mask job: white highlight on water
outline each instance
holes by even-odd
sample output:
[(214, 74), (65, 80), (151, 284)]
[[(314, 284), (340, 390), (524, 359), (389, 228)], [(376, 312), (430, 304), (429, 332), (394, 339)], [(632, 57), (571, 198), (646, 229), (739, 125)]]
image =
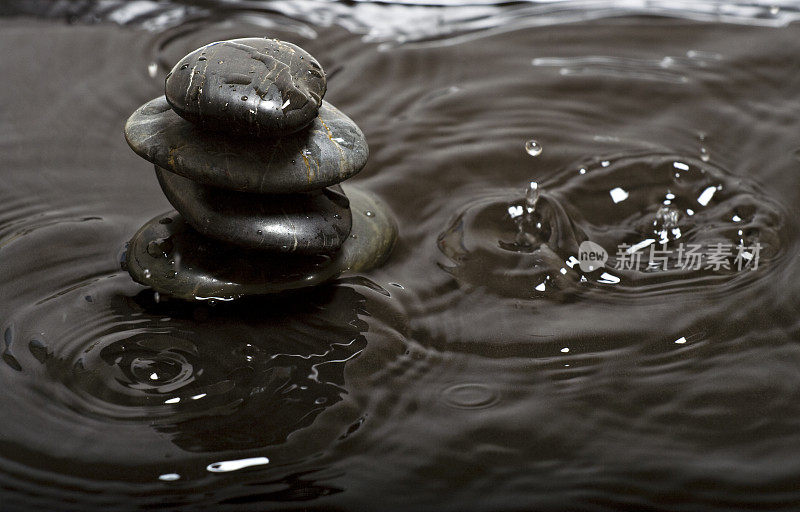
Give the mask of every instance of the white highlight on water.
[(265, 465), (269, 463), (269, 459), (266, 457), (256, 457), (254, 458), (249, 458), (234, 460), (216, 462), (208, 465), (206, 469), (210, 472), (217, 473), (236, 471), (244, 468), (261, 465)]
[(710, 186), (704, 190), (698, 198), (697, 202), (703, 206), (707, 206), (707, 205), (712, 198), (715, 193), (717, 189), (715, 186)]
[(627, 199), (630, 193), (619, 187), (615, 188), (610, 190), (609, 192), (614, 203), (618, 203)]
[(620, 282), (620, 278), (611, 274), (605, 272), (599, 277), (601, 278), (597, 281), (600, 283), (607, 284), (616, 284)]
[(168, 482), (175, 481), (179, 480), (181, 477), (181, 475), (176, 473), (166, 473), (168, 474), (163, 474), (159, 476), (159, 480)]
[(508, 211), (508, 213), (511, 219), (514, 219), (523, 215), (523, 207), (520, 205), (515, 205), (513, 206), (509, 206)]

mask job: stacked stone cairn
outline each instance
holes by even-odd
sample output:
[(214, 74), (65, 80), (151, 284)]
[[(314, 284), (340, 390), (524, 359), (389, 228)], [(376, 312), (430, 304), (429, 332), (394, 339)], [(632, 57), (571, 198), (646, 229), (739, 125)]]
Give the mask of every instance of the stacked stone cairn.
[(348, 271), (364, 271), (382, 264), (392, 250), (398, 230), (389, 210), (377, 199), (355, 187), (339, 184), (359, 172), (367, 162), (368, 149), (364, 134), (351, 119), (323, 99), (327, 87), (325, 73), (314, 57), (293, 44), (266, 38), (247, 38), (211, 43), (185, 56), (165, 78), (165, 95), (143, 104), (128, 120), (124, 129), (127, 142), (138, 155), (155, 164), (156, 177), (174, 210), (148, 221), (129, 242), (123, 262), (134, 280), (171, 296), (184, 299), (226, 299), (272, 293), (320, 284)]

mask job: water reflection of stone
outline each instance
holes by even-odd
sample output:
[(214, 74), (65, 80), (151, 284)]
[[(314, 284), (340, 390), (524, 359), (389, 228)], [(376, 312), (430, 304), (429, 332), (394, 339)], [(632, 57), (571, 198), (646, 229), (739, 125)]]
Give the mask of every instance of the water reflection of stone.
[(153, 327), (127, 331), (116, 336), (112, 333), (69, 359), (51, 359), (48, 363), (55, 374), (73, 373), (69, 385), (81, 396), (94, 414), (135, 421), (149, 421), (154, 428), (185, 451), (206, 452), (253, 449), (283, 443), (289, 435), (312, 424), (321, 412), (340, 401), (345, 393), (344, 370), (347, 362), (357, 357), (366, 346), (367, 323), (358, 316), (365, 312), (366, 298), (353, 288), (337, 286), (280, 296), (213, 305), (176, 302), (154, 303), (152, 292), (143, 292), (134, 299), (148, 315), (165, 319), (163, 328)]

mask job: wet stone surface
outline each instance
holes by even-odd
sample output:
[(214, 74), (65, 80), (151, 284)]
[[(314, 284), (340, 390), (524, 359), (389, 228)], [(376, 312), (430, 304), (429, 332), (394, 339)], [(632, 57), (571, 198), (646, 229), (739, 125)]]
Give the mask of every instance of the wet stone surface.
[(155, 170), (159, 182), (167, 198), (189, 224), (202, 234), (225, 242), (249, 248), (280, 252), (309, 254), (334, 252), (339, 249), (350, 233), (353, 222), (348, 200), (338, 185), (312, 192), (299, 194), (255, 194), (231, 191), (201, 184), (190, 180), (156, 166)]
[(313, 121), (321, 105), (326, 89), (326, 78), (321, 66), (309, 53), (291, 43), (265, 38), (244, 38), (212, 43), (196, 50), (179, 61), (167, 77), (165, 87), (166, 100), (180, 116), (207, 129), (261, 136), (280, 136), (302, 129)]
[(144, 225), (130, 241), (125, 258), (127, 269), (133, 279), (160, 292), (182, 299), (219, 299), (226, 300), (248, 295), (260, 295), (317, 285), (332, 279), (346, 271), (364, 271), (382, 264), (391, 252), (397, 236), (397, 226), (388, 209), (371, 195), (351, 187), (346, 187), (345, 191), (350, 199), (353, 216), (353, 229), (340, 251), (332, 255), (312, 255), (280, 254), (246, 249), (205, 237), (192, 228), (181, 215), (174, 211), (158, 216)]
[(364, 167), (368, 157), (368, 147), (363, 133), (352, 120), (329, 103), (323, 101), (318, 115), (307, 129), (291, 135), (260, 140), (236, 135), (224, 136), (212, 131), (205, 130), (181, 117), (172, 110), (165, 97), (159, 97), (145, 104), (134, 112), (125, 124), (125, 134), (128, 144), (138, 155), (163, 168), (198, 182), (238, 191), (260, 193), (284, 193), (305, 192), (333, 185), (354, 176)]

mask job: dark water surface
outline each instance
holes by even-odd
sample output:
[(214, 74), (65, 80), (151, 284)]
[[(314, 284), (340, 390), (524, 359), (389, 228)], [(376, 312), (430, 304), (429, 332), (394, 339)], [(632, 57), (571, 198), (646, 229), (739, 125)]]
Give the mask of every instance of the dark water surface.
[[(231, 510), (308, 509), (379, 510), (799, 510), (800, 504), (800, 301), (798, 211), (800, 164), (800, 29), (797, 6), (648, 3), (632, 11), (590, 3), (418, 5), (289, 1), (179, 4), (148, 2), (13, 2), (0, 9), (0, 335), (0, 510)], [(318, 289), (277, 298), (190, 304), (158, 298), (118, 268), (124, 244), (143, 222), (170, 208), (149, 165), (126, 147), (122, 123), (138, 105), (162, 93), (165, 73), (183, 54), (214, 40), (265, 34), (294, 42), (311, 52), (329, 72), (328, 99), (359, 124), (370, 142), (370, 163), (353, 182), (377, 194), (393, 208), (400, 225), (399, 245), (384, 268)], [(615, 256), (616, 245), (646, 243), (663, 235), (676, 243), (762, 245), (759, 268), (593, 272), (568, 263), (582, 241), (593, 240)], [(525, 189), (535, 179), (543, 189), (533, 217), (523, 213)], [(525, 152), (530, 139), (544, 148), (538, 157)]]

